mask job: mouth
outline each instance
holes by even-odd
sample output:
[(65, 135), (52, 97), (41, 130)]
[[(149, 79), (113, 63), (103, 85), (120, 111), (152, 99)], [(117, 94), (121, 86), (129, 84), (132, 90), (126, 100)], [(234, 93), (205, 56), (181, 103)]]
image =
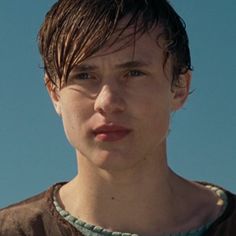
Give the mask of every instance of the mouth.
[(122, 126), (115, 125), (111, 124), (113, 125), (104, 125), (100, 126), (97, 128), (93, 130), (93, 135), (94, 133), (95, 138), (97, 141), (108, 142), (113, 142), (118, 141), (126, 137), (131, 131), (131, 130), (127, 128)]

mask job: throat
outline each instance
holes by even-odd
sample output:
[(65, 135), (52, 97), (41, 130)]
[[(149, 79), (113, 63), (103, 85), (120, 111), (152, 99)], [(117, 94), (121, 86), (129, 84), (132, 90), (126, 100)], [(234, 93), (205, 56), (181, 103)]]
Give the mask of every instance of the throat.
[(162, 186), (150, 181), (136, 181), (131, 184), (122, 184), (118, 183), (114, 184), (103, 184), (97, 183), (84, 186), (81, 182), (86, 183), (83, 181), (79, 182), (75, 180), (75, 181), (64, 186), (58, 191), (57, 198), (61, 201), (59, 201), (66, 211), (70, 212), (70, 214), (90, 224), (102, 227), (111, 231), (133, 232), (143, 235), (146, 230), (153, 232), (161, 231), (160, 225), (167, 227), (167, 222), (174, 222), (177, 217), (174, 212), (178, 212), (176, 200), (175, 194), (170, 184), (168, 183)]
[[(132, 192), (126, 191), (122, 192), (114, 191), (112, 187), (110, 193), (108, 191), (95, 195), (87, 195), (83, 192), (82, 197), (78, 194), (74, 199), (71, 194), (70, 197), (66, 196), (67, 191), (66, 186), (62, 187), (55, 195), (60, 207), (82, 221), (115, 232), (126, 232), (135, 233), (141, 235), (157, 235), (157, 233), (170, 232), (185, 232), (189, 230), (196, 229), (204, 225), (207, 225), (215, 220), (222, 212), (223, 207), (216, 204), (222, 200), (220, 196), (216, 196), (215, 192), (208, 188), (193, 183), (184, 190), (185, 195), (180, 196), (173, 188), (169, 188), (169, 194), (164, 198), (159, 198), (166, 190), (159, 191), (159, 195), (151, 192), (146, 192), (140, 187), (136, 194), (129, 194)], [(178, 184), (178, 189), (182, 190), (183, 185)]]

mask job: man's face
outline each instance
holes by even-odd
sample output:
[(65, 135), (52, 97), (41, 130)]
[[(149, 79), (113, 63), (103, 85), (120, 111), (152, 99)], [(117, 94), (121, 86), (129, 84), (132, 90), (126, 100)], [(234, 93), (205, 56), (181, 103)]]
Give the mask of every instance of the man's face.
[(146, 160), (150, 160), (157, 157), (165, 148), (165, 142), (169, 127), (169, 120), (171, 112), (178, 109), (183, 104), (188, 92), (188, 80), (186, 88), (171, 90), (171, 64), (169, 60), (163, 70), (163, 51), (157, 44), (155, 40), (157, 33), (157, 29), (151, 33), (147, 33), (142, 36), (133, 44), (118, 51), (115, 50), (120, 46), (116, 44), (109, 48), (105, 47), (99, 51), (94, 55), (75, 67), (69, 77), (67, 85), (57, 92), (51, 92), (51, 96), (57, 111), (61, 115), (63, 122), (66, 135), (70, 143), (76, 150), (78, 157), (89, 161), (102, 168), (117, 170), (130, 168)]

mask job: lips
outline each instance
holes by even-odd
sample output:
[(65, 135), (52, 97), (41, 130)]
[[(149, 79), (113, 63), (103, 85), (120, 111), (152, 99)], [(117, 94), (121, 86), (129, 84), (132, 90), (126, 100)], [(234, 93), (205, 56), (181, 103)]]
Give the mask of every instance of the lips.
[(100, 126), (97, 128), (93, 130), (93, 134), (94, 134), (97, 141), (101, 141), (112, 142), (118, 141), (126, 137), (131, 131), (131, 130), (127, 128), (122, 126), (115, 125), (111, 124), (113, 125), (104, 125)]

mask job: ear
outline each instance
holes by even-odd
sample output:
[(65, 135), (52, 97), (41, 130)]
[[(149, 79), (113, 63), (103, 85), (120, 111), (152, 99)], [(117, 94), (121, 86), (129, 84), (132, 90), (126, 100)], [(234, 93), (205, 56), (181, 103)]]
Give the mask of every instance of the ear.
[(60, 97), (59, 92), (59, 90), (56, 85), (52, 83), (52, 82), (45, 73), (44, 79), (47, 90), (50, 97), (52, 101), (54, 107), (58, 115), (61, 116)]
[(177, 84), (173, 84), (172, 87), (172, 112), (177, 110), (183, 107), (184, 104), (188, 97), (189, 93), (192, 74), (190, 70), (189, 70), (184, 74), (179, 75), (179, 80)]

